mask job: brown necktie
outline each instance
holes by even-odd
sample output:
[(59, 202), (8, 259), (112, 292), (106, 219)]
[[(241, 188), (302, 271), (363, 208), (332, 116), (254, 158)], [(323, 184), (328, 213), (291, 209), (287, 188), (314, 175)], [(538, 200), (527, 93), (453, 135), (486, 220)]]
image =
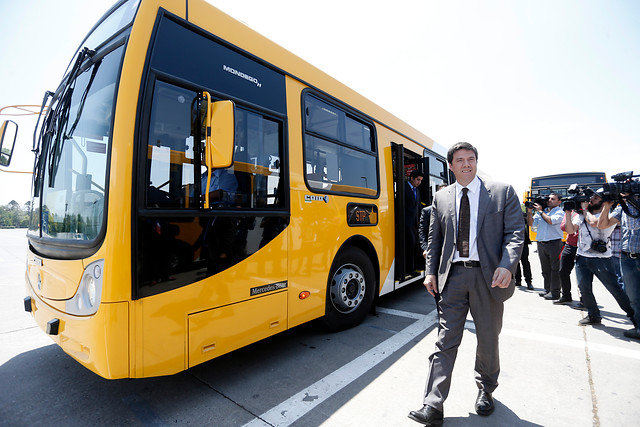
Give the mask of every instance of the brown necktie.
[(469, 257), (469, 245), (470, 223), (470, 206), (468, 196), (467, 197), (468, 188), (462, 188), (463, 193), (460, 201), (458, 231), (457, 246), (460, 257), (466, 258)]

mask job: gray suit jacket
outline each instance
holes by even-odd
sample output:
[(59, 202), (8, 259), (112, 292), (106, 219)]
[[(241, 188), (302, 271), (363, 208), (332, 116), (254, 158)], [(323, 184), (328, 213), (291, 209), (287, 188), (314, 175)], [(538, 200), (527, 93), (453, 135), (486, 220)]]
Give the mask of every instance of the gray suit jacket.
[[(504, 301), (512, 296), (515, 288), (515, 282), (513, 278), (508, 288), (490, 288), (494, 272), (497, 267), (505, 267), (514, 274), (522, 252), (524, 240), (524, 227), (519, 200), (512, 186), (500, 183), (486, 182), (482, 181), (479, 198), (477, 226), (477, 247), (484, 279), (494, 299)], [(439, 293), (444, 289), (456, 247), (456, 216), (455, 183), (436, 193), (432, 205), (426, 263), (426, 274), (436, 275)]]

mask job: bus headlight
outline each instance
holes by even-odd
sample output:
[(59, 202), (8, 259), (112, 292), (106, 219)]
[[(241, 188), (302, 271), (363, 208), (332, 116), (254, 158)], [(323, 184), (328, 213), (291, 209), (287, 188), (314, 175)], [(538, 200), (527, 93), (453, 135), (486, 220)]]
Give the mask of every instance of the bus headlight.
[(104, 260), (98, 260), (88, 265), (84, 270), (80, 284), (76, 293), (71, 299), (66, 301), (66, 312), (75, 315), (91, 315), (96, 313), (101, 300), (102, 290), (102, 284)]
[(86, 286), (88, 302), (89, 303), (89, 307), (93, 307), (95, 304), (96, 289), (95, 284), (95, 280), (93, 276), (87, 276), (87, 282)]

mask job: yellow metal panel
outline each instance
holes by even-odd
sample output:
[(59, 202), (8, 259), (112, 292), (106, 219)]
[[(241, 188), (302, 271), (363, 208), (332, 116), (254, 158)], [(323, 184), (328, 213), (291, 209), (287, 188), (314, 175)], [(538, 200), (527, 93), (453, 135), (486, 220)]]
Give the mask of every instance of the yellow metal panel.
[[(231, 268), (187, 286), (160, 294), (147, 297), (135, 302), (137, 310), (141, 311), (139, 335), (135, 348), (136, 363), (141, 363), (142, 373), (137, 367), (136, 376), (146, 377), (172, 374), (188, 368), (188, 352), (187, 348), (188, 330), (187, 318), (190, 314), (202, 312), (242, 302), (252, 298), (250, 289), (268, 284), (287, 281), (287, 243), (288, 233), (286, 230), (258, 252)], [(246, 339), (239, 336), (240, 341)]]
[(239, 303), (190, 315), (188, 320), (189, 336), (189, 367), (191, 367), (287, 329), (287, 292), (285, 291)]
[(49, 335), (64, 351), (90, 370), (105, 378), (110, 379), (124, 378), (129, 376), (129, 361), (128, 306), (127, 302), (108, 304), (102, 303), (95, 315), (85, 317), (68, 315), (53, 308), (37, 297), (27, 284), (27, 292), (32, 298), (32, 314), (39, 327), (45, 332), (49, 321), (58, 318), (60, 323), (58, 335)]
[[(34, 291), (40, 296), (47, 299), (58, 300), (65, 300), (71, 298), (75, 294), (80, 282), (84, 268), (82, 260), (60, 260), (48, 259), (37, 256), (32, 252), (28, 250), (27, 257), (27, 278), (31, 282)], [(59, 307), (63, 307), (64, 303)]]
[[(303, 227), (303, 220), (299, 216), (297, 208), (301, 202), (295, 199), (295, 195), (307, 190), (304, 182), (303, 169), (304, 165), (302, 149), (302, 121), (300, 111), (301, 93), (305, 86), (287, 76), (286, 80), (287, 96), (287, 105), (289, 116), (288, 126), (289, 136), (290, 174), (291, 198), (291, 221), (287, 231), (290, 238), (289, 265), (289, 299), (288, 308), (289, 328), (324, 315), (325, 309), (325, 296), (328, 271), (324, 274), (318, 274), (311, 271), (303, 261), (290, 262), (294, 258), (302, 257), (300, 237)], [(310, 296), (303, 300), (299, 300), (299, 294), (304, 291), (310, 292)], [(323, 266), (327, 271), (330, 266)], [(309, 249), (313, 252), (315, 248)], [(304, 268), (304, 272), (299, 271)]]

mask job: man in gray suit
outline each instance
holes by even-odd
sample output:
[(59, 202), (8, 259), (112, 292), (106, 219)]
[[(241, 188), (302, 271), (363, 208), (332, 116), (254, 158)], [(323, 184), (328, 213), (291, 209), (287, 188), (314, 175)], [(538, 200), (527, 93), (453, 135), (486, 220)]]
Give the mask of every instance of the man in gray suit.
[(476, 383), (479, 390), (475, 405), (476, 412), (483, 416), (490, 415), (494, 409), (492, 394), (497, 386), (500, 368), (498, 340), (502, 325), (503, 302), (512, 296), (515, 288), (513, 276), (520, 258), (524, 241), (524, 227), (519, 200), (512, 186), (500, 183), (484, 182), (477, 177), (477, 149), (468, 143), (457, 143), (449, 149), (447, 159), (457, 182), (436, 193), (432, 206), (426, 262), (426, 275), (424, 284), (430, 294), (437, 298), (439, 317), (439, 332), (435, 352), (429, 357), (430, 364), (422, 409), (409, 413), (409, 418), (428, 426), (437, 426), (443, 424), (443, 404), (448, 395), (454, 363), (462, 336), (467, 315), (470, 310), (475, 324), (477, 343), (475, 370)]

